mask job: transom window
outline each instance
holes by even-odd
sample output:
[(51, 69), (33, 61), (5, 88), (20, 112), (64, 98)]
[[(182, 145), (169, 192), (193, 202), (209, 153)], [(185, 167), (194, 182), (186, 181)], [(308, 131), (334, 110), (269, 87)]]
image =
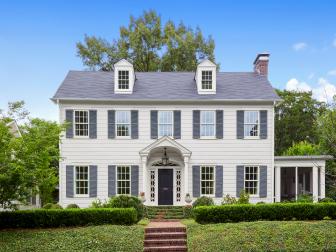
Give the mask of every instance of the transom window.
[(202, 71), (202, 89), (212, 89), (212, 71)]
[(159, 111), (158, 114), (158, 133), (159, 137), (164, 136), (173, 136), (173, 111)]
[(118, 88), (121, 89), (129, 89), (129, 71), (124, 70), (120, 70), (119, 72), (118, 70)]
[(128, 166), (117, 166), (117, 194), (124, 194), (129, 195), (130, 193), (131, 188), (130, 187), (130, 167)]
[(131, 120), (130, 111), (116, 111), (116, 135), (119, 136), (130, 136), (130, 130)]
[(204, 195), (214, 195), (214, 167), (212, 166), (202, 166), (201, 169), (201, 194)]
[(75, 169), (75, 190), (77, 195), (88, 195), (89, 187), (89, 170), (88, 166), (76, 166)]
[(257, 195), (258, 193), (258, 166), (246, 166), (245, 169), (245, 180), (244, 184), (245, 188), (245, 192), (252, 195)]
[(247, 137), (258, 137), (259, 135), (259, 111), (245, 111), (244, 114), (244, 136)]
[(74, 115), (75, 117), (75, 136), (88, 136), (89, 122), (89, 118), (88, 111), (80, 110), (76, 110)]
[(200, 118), (200, 133), (201, 137), (214, 137), (215, 135), (215, 111), (201, 111)]

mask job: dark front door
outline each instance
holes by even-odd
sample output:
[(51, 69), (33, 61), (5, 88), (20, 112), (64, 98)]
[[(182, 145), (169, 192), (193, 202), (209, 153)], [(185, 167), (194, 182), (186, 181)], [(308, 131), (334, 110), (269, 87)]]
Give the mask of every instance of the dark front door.
[(159, 169), (158, 172), (158, 204), (161, 205), (173, 205), (173, 169)]

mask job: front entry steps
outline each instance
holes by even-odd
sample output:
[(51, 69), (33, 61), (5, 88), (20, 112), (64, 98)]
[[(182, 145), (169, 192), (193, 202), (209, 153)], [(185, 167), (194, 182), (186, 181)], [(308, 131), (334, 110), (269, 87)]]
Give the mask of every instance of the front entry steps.
[(179, 222), (151, 222), (145, 229), (144, 252), (161, 252), (165, 251), (174, 252), (183, 252), (187, 251), (187, 235), (185, 226)]
[(181, 219), (186, 218), (184, 211), (184, 208), (181, 206), (147, 206), (145, 212), (146, 210), (146, 217), (149, 219), (157, 221), (172, 220), (177, 220)]

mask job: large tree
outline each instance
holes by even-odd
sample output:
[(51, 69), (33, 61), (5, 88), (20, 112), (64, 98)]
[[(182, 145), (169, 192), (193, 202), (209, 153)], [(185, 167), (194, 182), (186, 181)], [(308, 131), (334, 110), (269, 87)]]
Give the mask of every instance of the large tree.
[(205, 38), (199, 28), (195, 30), (186, 26), (182, 23), (175, 25), (172, 21), (168, 21), (165, 25), (162, 25), (160, 16), (154, 11), (145, 11), (140, 17), (136, 18), (131, 15), (129, 25), (120, 27), (120, 34), (118, 38), (110, 42), (105, 39), (92, 36), (85, 36), (84, 41), (77, 43), (77, 51), (78, 55), (86, 66), (93, 70), (98, 70), (109, 71), (113, 70), (113, 65), (119, 60), (123, 58), (130, 60), (133, 64), (136, 71), (146, 72), (149, 71), (194, 71), (198, 61), (206, 58), (215, 61), (214, 50), (215, 46), (214, 41), (211, 37)]
[(283, 91), (277, 90), (278, 95), (280, 96), (282, 100), (275, 108), (275, 153), (280, 156), (286, 150), (294, 144), (292, 143), (298, 143), (302, 141), (307, 141), (313, 144), (319, 144), (319, 134), (317, 128), (318, 117), (326, 110), (326, 105), (312, 98), (312, 92)]

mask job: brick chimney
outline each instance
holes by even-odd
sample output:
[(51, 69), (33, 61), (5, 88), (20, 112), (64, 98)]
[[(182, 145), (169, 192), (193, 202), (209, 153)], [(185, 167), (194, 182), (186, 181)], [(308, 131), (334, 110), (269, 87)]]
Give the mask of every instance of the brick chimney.
[(254, 72), (258, 73), (260, 75), (268, 76), (268, 68), (269, 58), (270, 54), (268, 53), (261, 53), (259, 54), (258, 54), (253, 64), (254, 64)]

